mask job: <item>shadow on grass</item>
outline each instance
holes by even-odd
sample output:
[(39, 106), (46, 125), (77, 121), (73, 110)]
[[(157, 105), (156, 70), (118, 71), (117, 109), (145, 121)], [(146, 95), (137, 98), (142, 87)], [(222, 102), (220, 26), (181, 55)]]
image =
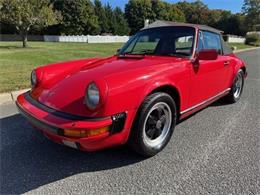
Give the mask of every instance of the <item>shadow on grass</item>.
[(41, 47), (37, 47), (28, 45), (28, 46), (24, 48), (24, 46), (23, 48), (21, 44), (21, 46), (15, 45), (0, 45), (0, 49), (24, 49), (22, 50), (31, 49), (37, 49)]
[(0, 49), (27, 49), (22, 47), (23, 46), (13, 45), (3, 45), (5, 46), (1, 45), (0, 44)]

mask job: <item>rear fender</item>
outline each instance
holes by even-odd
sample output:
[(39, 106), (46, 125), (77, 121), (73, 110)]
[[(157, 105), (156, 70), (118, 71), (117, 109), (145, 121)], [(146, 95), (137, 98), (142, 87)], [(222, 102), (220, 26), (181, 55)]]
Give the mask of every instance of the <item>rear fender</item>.
[(245, 64), (243, 61), (237, 58), (235, 61), (235, 64), (233, 68), (233, 73), (231, 74), (233, 74), (231, 78), (232, 78), (229, 82), (229, 86), (233, 86), (232, 85), (237, 74), (240, 69), (242, 69), (244, 71), (245, 75), (245, 77), (247, 76), (247, 72)]

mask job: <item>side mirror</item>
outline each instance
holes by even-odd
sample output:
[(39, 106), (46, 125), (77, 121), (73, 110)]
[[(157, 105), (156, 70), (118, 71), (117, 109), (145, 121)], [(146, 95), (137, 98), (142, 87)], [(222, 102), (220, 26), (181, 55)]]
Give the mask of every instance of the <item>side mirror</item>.
[(205, 49), (200, 51), (199, 51), (197, 55), (197, 60), (216, 60), (218, 56), (218, 54), (217, 50), (213, 49)]

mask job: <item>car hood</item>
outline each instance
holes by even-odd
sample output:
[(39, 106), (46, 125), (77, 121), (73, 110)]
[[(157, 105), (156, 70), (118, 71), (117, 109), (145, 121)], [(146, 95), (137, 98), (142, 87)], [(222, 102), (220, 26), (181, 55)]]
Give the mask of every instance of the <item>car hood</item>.
[[(33, 97), (43, 104), (55, 109), (68, 113), (85, 116), (92, 116), (103, 115), (101, 110), (95, 112), (87, 109), (85, 103), (84, 99), (85, 93), (86, 88), (90, 82), (95, 81), (101, 80), (106, 83), (108, 87), (108, 91), (111, 90), (110, 86), (106, 78), (116, 77), (115, 78), (122, 75), (129, 76), (128, 83), (137, 78), (146, 74), (150, 74), (156, 70), (153, 66), (174, 64), (182, 60), (179, 58), (160, 57), (150, 56), (139, 58), (118, 58), (117, 56), (113, 56), (105, 59), (96, 60), (90, 63), (83, 60), (77, 61), (76, 65), (81, 68), (79, 68), (70, 72), (62, 73), (66, 75), (59, 76), (52, 80), (44, 82), (49, 83), (35, 88), (32, 92)], [(68, 64), (73, 64), (73, 61)]]

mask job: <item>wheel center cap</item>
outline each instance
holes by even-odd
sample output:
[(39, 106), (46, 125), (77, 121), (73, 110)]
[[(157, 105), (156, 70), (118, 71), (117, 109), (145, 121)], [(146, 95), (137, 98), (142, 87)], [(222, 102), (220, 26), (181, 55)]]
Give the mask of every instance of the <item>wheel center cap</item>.
[(156, 128), (159, 129), (162, 127), (162, 123), (159, 119), (156, 124)]

